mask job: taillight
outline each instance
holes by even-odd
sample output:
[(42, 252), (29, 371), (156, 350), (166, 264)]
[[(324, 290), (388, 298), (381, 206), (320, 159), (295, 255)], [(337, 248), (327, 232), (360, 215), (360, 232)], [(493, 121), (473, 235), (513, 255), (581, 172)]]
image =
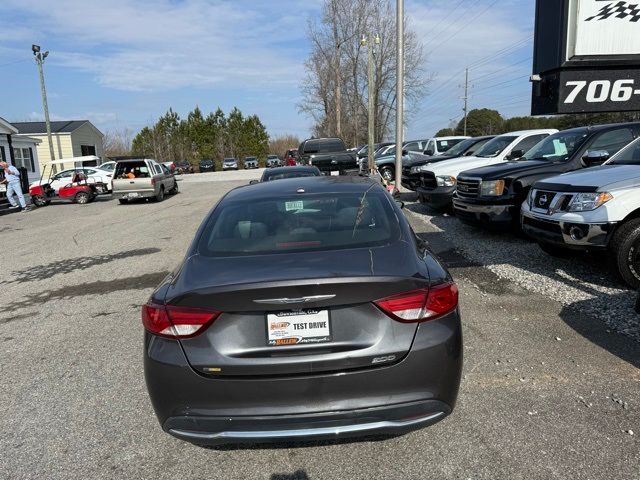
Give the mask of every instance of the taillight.
[(151, 185), (154, 186), (156, 185), (156, 180), (157, 179), (153, 178), (151, 180)]
[(203, 310), (195, 308), (174, 306), (167, 306), (149, 303), (142, 307), (142, 322), (146, 330), (153, 334), (173, 338), (183, 338), (192, 337), (203, 331), (219, 316), (221, 312)]
[(458, 304), (458, 289), (456, 283), (447, 283), (429, 288), (421, 289), (391, 296), (374, 302), (381, 310), (394, 319), (403, 322), (409, 323), (426, 321), (435, 319), (447, 314), (454, 310)]

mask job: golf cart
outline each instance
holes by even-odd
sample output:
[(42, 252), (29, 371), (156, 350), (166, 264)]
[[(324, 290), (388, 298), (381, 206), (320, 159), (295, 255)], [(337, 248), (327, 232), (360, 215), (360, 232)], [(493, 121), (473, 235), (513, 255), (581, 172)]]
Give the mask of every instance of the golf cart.
[(52, 200), (57, 199), (69, 201), (81, 204), (85, 204), (91, 202), (100, 194), (108, 191), (107, 185), (103, 182), (99, 181), (94, 177), (86, 175), (84, 166), (74, 166), (74, 168), (65, 170), (59, 174), (55, 174), (53, 170), (54, 165), (61, 165), (70, 163), (70, 159), (53, 161), (45, 164), (40, 180), (30, 185), (29, 192), (32, 202), (37, 207), (42, 207), (50, 204)]

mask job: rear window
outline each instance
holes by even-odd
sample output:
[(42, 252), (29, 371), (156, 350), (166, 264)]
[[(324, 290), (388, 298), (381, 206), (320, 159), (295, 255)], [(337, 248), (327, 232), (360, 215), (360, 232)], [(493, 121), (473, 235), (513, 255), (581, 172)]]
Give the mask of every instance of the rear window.
[(264, 181), (270, 181), (289, 178), (293, 178), (308, 177), (319, 176), (320, 174), (319, 170), (317, 171), (290, 171), (282, 172), (274, 174), (265, 172), (265, 176)]
[(308, 154), (333, 152), (344, 151), (345, 149), (344, 143), (338, 139), (321, 139), (316, 140), (310, 140), (304, 143), (304, 153)]
[(137, 162), (120, 162), (116, 164), (115, 172), (114, 174), (115, 178), (129, 178), (128, 175), (132, 173), (135, 178), (148, 178), (151, 176), (148, 167), (144, 161)]
[(347, 193), (329, 193), (301, 196), (282, 196), (252, 201), (223, 202), (214, 212), (208, 221), (199, 241), (199, 253), (206, 256), (228, 256), (248, 254), (272, 254), (302, 251), (317, 251), (386, 245), (398, 239), (400, 232), (397, 218), (385, 192), (368, 192), (363, 194)]

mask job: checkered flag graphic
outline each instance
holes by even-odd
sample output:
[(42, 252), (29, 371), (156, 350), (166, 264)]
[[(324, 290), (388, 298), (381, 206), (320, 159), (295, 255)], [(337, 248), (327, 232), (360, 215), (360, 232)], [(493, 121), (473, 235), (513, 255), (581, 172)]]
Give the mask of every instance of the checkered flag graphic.
[(639, 4), (632, 4), (625, 1), (620, 1), (618, 2), (613, 2), (609, 3), (600, 9), (600, 11), (595, 15), (586, 19), (586, 21), (599, 20), (605, 20), (613, 16), (614, 18), (627, 19), (631, 22), (640, 22), (640, 9)]

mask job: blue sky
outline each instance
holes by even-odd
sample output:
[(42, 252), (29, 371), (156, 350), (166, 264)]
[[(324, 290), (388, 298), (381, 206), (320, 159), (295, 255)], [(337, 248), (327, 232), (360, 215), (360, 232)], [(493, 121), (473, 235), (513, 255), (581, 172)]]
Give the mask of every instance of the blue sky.
[[(207, 112), (219, 106), (226, 111), (237, 105), (243, 112), (259, 114), (272, 136), (289, 132), (303, 137), (309, 134), (310, 120), (296, 111), (300, 99), (299, 82), (310, 46), (305, 36), (307, 19), (319, 13), (322, 0), (108, 0), (4, 0), (0, 20), (0, 116), (12, 121), (41, 120), (42, 112), (37, 73), (30, 50), (33, 42), (52, 52), (44, 65), (51, 113), (54, 119), (89, 119), (102, 130), (127, 127), (135, 131), (152, 122), (170, 107), (184, 115), (196, 105)], [(424, 70), (433, 77), (428, 93), (411, 114), (407, 128), (407, 137), (426, 137), (460, 117), (464, 66), (470, 65), (470, 109), (494, 105), (505, 117), (529, 114), (529, 76), (531, 64), (534, 0), (454, 0), (448, 1), (406, 0), (406, 12), (410, 26), (417, 32), (427, 54)]]

